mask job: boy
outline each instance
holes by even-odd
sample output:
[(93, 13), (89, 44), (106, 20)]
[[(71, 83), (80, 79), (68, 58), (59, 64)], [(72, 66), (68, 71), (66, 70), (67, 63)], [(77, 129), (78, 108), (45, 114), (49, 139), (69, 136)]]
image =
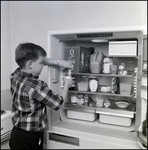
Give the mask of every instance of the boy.
[(69, 87), (73, 86), (72, 85), (72, 79), (65, 79), (65, 85), (60, 95), (57, 94), (50, 90), (48, 86), (45, 82), (38, 79), (44, 65), (57, 65), (61, 67), (68, 68), (72, 68), (72, 64), (65, 60), (57, 60), (46, 58), (46, 53), (44, 49), (38, 45), (31, 43), (22, 43), (18, 45), (15, 51), (15, 60), (19, 67), (12, 73), (10, 77), (11, 85), (12, 109), (12, 120), (14, 127), (13, 127), (9, 143), (11, 149), (43, 149), (43, 136), (45, 125), (47, 121), (46, 110), (46, 106), (48, 106), (55, 110), (60, 109), (67, 95)]

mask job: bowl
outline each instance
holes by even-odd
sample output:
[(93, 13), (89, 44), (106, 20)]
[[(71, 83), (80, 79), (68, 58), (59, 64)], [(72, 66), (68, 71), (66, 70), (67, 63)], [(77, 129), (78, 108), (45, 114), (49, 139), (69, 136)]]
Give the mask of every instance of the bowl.
[(120, 101), (114, 103), (118, 106), (116, 107), (123, 108), (127, 108), (129, 104), (128, 102)]

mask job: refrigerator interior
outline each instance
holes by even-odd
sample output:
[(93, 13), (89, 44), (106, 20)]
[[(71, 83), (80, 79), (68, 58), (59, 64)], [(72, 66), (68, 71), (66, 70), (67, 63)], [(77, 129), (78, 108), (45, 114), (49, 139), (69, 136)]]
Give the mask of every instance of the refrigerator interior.
[[(67, 99), (65, 100), (65, 104), (59, 111), (55, 111), (50, 109), (48, 109), (49, 126), (48, 124), (49, 129), (52, 129), (52, 127), (58, 127), (70, 129), (96, 134), (100, 134), (131, 139), (137, 139), (137, 130), (141, 122), (141, 105), (140, 90), (141, 82), (137, 80), (137, 92), (135, 97), (133, 93), (134, 89), (134, 78), (135, 76), (134, 69), (138, 68), (137, 74), (137, 78), (140, 76), (142, 64), (141, 56), (142, 50), (142, 37), (143, 33), (141, 30), (125, 31), (91, 31), (80, 31), (63, 33), (65, 32), (57, 33), (50, 33), (48, 37), (48, 57), (59, 59), (66, 59), (67, 54), (66, 47), (84, 47), (90, 50), (93, 48), (95, 53), (98, 51), (103, 53), (104, 57), (113, 57), (113, 64), (119, 66), (119, 64), (124, 63), (126, 64), (126, 68), (128, 72), (128, 75), (117, 75), (103, 74), (102, 72), (98, 74), (93, 74), (90, 72), (81, 73), (72, 71), (72, 75), (75, 79), (75, 85), (74, 90), (69, 90)], [(111, 80), (114, 76), (120, 78), (120, 82), (127, 82), (132, 84), (132, 91), (129, 96), (125, 96), (118, 94), (106, 93), (92, 92), (88, 91), (86, 92), (77, 90), (77, 83), (81, 81), (83, 76), (91, 77), (92, 75), (98, 78), (99, 86), (107, 86), (111, 84)], [(77, 94), (82, 94), (82, 93), (90, 96), (95, 95), (100, 95), (108, 98), (112, 102), (119, 100), (125, 100), (133, 104), (133, 110), (119, 109), (118, 108), (112, 109), (104, 108), (88, 106), (84, 106), (75, 104), (71, 104), (70, 100), (72, 95)], [(137, 41), (137, 56), (114, 56), (108, 55), (109, 41)], [(62, 89), (62, 81), (63, 69), (61, 68), (49, 67), (49, 79), (48, 83), (50, 88), (55, 92), (60, 93)], [(106, 117), (111, 116), (111, 120), (119, 120), (122, 118), (130, 118), (131, 125), (127, 126), (100, 122), (99, 117), (103, 118), (104, 114), (108, 114), (104, 116)], [(82, 112), (87, 117), (91, 112), (95, 117), (91, 121), (80, 119), (67, 118), (67, 110), (78, 112)], [(105, 40), (101, 42), (91, 42), (92, 38), (93, 39)]]

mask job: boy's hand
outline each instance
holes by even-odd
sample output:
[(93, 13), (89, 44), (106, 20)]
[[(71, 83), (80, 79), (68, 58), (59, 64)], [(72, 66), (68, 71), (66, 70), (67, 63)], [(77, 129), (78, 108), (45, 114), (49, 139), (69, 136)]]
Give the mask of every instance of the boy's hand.
[(72, 69), (73, 68), (73, 64), (69, 61), (63, 60), (59, 60), (59, 66), (65, 68)]
[(65, 84), (68, 85), (69, 88), (72, 87), (72, 86), (74, 82), (72, 78), (70, 76), (69, 78), (65, 77), (64, 80)]

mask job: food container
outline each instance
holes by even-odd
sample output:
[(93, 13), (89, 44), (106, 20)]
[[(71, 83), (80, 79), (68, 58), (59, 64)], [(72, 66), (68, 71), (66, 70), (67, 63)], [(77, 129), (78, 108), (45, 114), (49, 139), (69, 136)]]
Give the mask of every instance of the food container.
[(78, 82), (78, 91), (88, 91), (89, 87), (88, 86), (89, 83), (87, 82)]
[(110, 68), (112, 64), (113, 63), (105, 63), (107, 64), (103, 64), (103, 73), (107, 74), (111, 73)]
[(119, 94), (120, 93), (119, 82), (120, 84), (120, 79), (116, 77), (113, 77), (111, 80), (111, 93), (114, 93)]
[(77, 96), (76, 95), (72, 95), (71, 98), (71, 103), (77, 103)]
[(92, 73), (101, 73), (102, 69), (102, 63), (100, 62), (91, 62), (90, 67)]
[(87, 106), (88, 104), (89, 98), (87, 94), (85, 95), (84, 96), (84, 105)]
[(115, 65), (110, 65), (110, 73), (113, 74), (117, 74), (117, 66)]
[(105, 100), (101, 99), (97, 99), (96, 102), (96, 106), (99, 107), (103, 107), (103, 101)]
[(83, 105), (84, 103), (84, 98), (79, 98), (81, 99), (77, 99), (77, 104), (79, 105)]
[(118, 74), (121, 75), (125, 75), (126, 74), (125, 71), (126, 67), (125, 69), (125, 63), (121, 63), (118, 67)]
[(107, 92), (105, 93), (110, 92), (111, 92), (111, 86), (102, 86), (100, 90), (102, 92)]
[(96, 91), (98, 87), (98, 83), (97, 79), (90, 79), (89, 81), (89, 85), (90, 91), (95, 92)]
[(109, 106), (110, 108), (111, 104), (110, 100), (106, 99), (105, 101), (104, 99), (104, 107), (108, 108)]
[(120, 85), (120, 94), (123, 95), (129, 96), (131, 94), (131, 90), (132, 84), (131, 83), (121, 82)]
[(90, 69), (92, 73), (101, 73), (102, 72), (102, 68), (103, 54), (102, 52), (95, 52), (95, 53), (91, 55), (90, 65)]
[(88, 112), (90, 113), (86, 112), (78, 112), (80, 111), (67, 110), (67, 116), (68, 118), (81, 120), (88, 121), (93, 121), (97, 118), (97, 114), (96, 113), (92, 113)]

